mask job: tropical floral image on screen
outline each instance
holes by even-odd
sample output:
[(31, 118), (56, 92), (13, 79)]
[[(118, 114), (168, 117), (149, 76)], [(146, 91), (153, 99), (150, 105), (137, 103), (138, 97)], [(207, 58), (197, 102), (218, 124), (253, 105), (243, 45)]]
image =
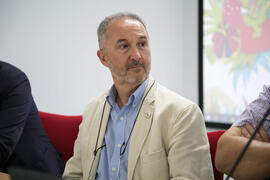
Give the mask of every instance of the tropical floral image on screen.
[(203, 95), (203, 104), (206, 121), (220, 122), (225, 123), (233, 123), (251, 101), (255, 99), (262, 90), (263, 84), (270, 84), (270, 0), (204, 0), (203, 5)]

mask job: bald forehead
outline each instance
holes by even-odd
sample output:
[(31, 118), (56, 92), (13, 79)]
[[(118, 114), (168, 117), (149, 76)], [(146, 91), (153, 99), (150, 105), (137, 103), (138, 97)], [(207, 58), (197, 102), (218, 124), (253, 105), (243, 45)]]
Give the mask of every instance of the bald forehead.
[(143, 26), (143, 24), (139, 21), (135, 19), (126, 18), (122, 18), (120, 19), (115, 19), (110, 22), (109, 25), (113, 23), (120, 22), (125, 22), (129, 24), (135, 24), (139, 26)]
[(136, 26), (138, 27), (140, 26), (145, 30), (143, 31), (147, 32), (143, 24), (139, 21), (135, 19), (123, 18), (119, 19), (115, 19), (111, 21), (108, 25), (107, 31), (106, 32), (112, 29), (113, 28), (122, 28), (120, 27), (124, 28), (130, 26)]

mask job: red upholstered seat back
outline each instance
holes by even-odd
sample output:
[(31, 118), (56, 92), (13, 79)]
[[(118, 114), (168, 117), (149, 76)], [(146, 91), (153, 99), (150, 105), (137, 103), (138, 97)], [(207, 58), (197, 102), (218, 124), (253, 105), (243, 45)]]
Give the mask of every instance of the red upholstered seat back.
[(225, 131), (214, 131), (212, 132), (207, 132), (209, 142), (210, 146), (211, 159), (212, 161), (213, 169), (215, 180), (223, 180), (223, 176), (224, 174), (216, 169), (215, 164), (215, 158), (217, 143), (220, 137)]
[[(75, 140), (76, 140), (79, 128), (79, 124), (80, 124), (82, 120), (82, 116), (73, 116), (61, 115), (43, 112), (39, 112), (42, 123), (45, 130), (48, 136), (52, 143), (60, 154), (61, 154), (61, 157), (65, 163), (73, 154), (73, 149)], [(215, 157), (217, 144), (218, 140), (220, 137), (225, 131), (215, 131), (211, 132), (207, 132), (210, 148), (211, 157), (213, 168), (215, 180), (223, 180), (223, 173), (220, 172), (216, 169), (215, 164)]]
[(57, 150), (61, 155), (62, 160), (63, 158), (64, 164), (73, 154), (73, 149), (75, 140), (76, 140), (79, 128), (79, 124), (80, 124), (82, 120), (82, 116), (71, 116), (61, 115), (43, 112), (39, 112), (40, 116), (44, 129), (48, 136), (50, 140)]

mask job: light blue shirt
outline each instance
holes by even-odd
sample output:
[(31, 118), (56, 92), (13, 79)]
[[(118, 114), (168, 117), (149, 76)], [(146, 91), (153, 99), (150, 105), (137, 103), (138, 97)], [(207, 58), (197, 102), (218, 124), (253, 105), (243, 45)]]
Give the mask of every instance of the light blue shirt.
[[(109, 95), (105, 98), (111, 107), (111, 110), (103, 143), (107, 145), (101, 150), (101, 154), (97, 170), (96, 180), (109, 180), (114, 179), (123, 180), (127, 180), (128, 166), (128, 158), (130, 139), (128, 140), (129, 136), (131, 136), (131, 132), (136, 118), (143, 95), (146, 89), (148, 83), (148, 79), (142, 83), (130, 97), (127, 104), (120, 109), (119, 108), (115, 101), (117, 93), (114, 85), (110, 90)], [(120, 159), (120, 149), (123, 154), (126, 144), (127, 145), (126, 149), (124, 153)], [(125, 142), (125, 145), (122, 144)]]

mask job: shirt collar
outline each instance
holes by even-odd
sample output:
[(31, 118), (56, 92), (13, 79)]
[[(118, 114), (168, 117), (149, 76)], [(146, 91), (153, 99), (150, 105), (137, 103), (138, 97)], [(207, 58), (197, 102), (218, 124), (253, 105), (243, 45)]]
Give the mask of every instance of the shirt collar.
[[(132, 103), (136, 106), (137, 105), (140, 103), (147, 86), (149, 79), (147, 78), (133, 93), (129, 98), (128, 103), (128, 105)], [(116, 99), (117, 91), (115, 87), (115, 85), (112, 85), (106, 98), (107, 101), (112, 108), (116, 105), (116, 101), (115, 101)]]

